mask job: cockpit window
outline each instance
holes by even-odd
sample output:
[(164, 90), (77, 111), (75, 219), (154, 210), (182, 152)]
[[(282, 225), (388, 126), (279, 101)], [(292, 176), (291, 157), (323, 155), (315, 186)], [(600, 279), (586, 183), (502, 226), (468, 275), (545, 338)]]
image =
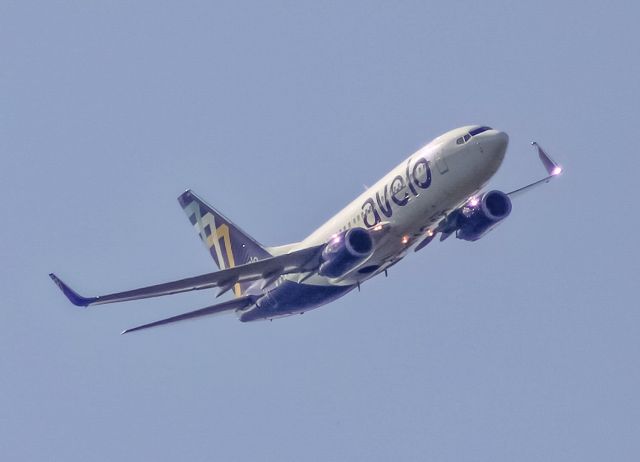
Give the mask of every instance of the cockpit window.
[(487, 126), (483, 126), (474, 129), (469, 132), (470, 135), (473, 136), (492, 129), (492, 128)]
[(464, 143), (464, 141), (463, 137), (459, 137), (456, 141), (456, 144), (460, 145)]
[(469, 134), (465, 134), (464, 137), (464, 142), (467, 142), (471, 137), (471, 135)]

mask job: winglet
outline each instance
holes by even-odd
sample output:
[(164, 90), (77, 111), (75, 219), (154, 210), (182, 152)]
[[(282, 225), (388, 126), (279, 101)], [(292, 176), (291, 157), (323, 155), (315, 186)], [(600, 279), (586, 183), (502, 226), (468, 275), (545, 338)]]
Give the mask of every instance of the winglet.
[(562, 167), (553, 160), (544, 150), (537, 142), (533, 141), (531, 146), (537, 147), (538, 155), (547, 172), (550, 176), (554, 176), (559, 175), (562, 171)]
[(538, 155), (547, 173), (547, 176), (539, 180), (508, 193), (508, 195), (512, 198), (525, 192), (530, 190), (535, 187), (544, 183), (547, 183), (554, 178), (558, 176), (563, 172), (563, 168), (551, 158), (539, 144), (535, 141), (530, 144), (537, 149)]
[(97, 300), (97, 297), (87, 298), (80, 295), (68, 286), (53, 273), (50, 273), (49, 276), (53, 281), (60, 289), (63, 293), (74, 305), (78, 306), (85, 307)]

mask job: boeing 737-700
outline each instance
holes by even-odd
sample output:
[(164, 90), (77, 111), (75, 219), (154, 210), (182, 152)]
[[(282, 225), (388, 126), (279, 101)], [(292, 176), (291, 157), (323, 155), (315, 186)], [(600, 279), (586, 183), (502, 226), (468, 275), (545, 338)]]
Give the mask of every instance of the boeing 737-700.
[(264, 247), (189, 189), (178, 197), (178, 201), (218, 267), (219, 271), (146, 287), (94, 297), (82, 297), (52, 273), (50, 277), (74, 305), (85, 307), (173, 294), (195, 290), (218, 288), (217, 296), (233, 290), (233, 299), (197, 310), (129, 329), (125, 333), (188, 319), (224, 312), (235, 312), (242, 322), (275, 318), (301, 313), (319, 307), (347, 294), (369, 279), (387, 270), (407, 255), (411, 249), (418, 251), (439, 236), (442, 241), (453, 235), (462, 240), (477, 241), (510, 215), (514, 197), (559, 175), (562, 170), (537, 143), (533, 144), (547, 173), (543, 179), (507, 193), (485, 189), (504, 159), (508, 143), (507, 133), (484, 126), (464, 126), (441, 135), (407, 158), (342, 210), (300, 242), (274, 247)]

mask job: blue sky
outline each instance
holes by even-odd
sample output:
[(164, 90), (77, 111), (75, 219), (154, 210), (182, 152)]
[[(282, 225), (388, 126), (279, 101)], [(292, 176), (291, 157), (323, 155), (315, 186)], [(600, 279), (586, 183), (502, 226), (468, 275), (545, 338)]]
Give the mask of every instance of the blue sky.
[[(251, 460), (626, 461), (640, 458), (640, 316), (636, 302), (638, 282), (637, 135), (640, 119), (638, 7), (628, 2), (252, 2), (3, 2), (0, 6), (0, 189), (3, 224), (0, 228), (2, 299), (0, 315), (0, 453), (8, 460)], [(72, 308), (46, 276), (53, 270), (87, 296), (211, 271), (214, 266), (175, 200), (184, 189), (191, 187), (266, 245), (298, 241), (417, 148), (446, 130), (470, 123), (488, 124), (510, 133), (510, 148), (493, 186), (507, 191), (538, 178), (543, 171), (528, 143), (537, 139), (567, 170), (561, 179), (518, 200), (508, 221), (476, 244), (452, 240), (430, 246), (340, 301), (316, 311), (270, 323), (241, 324), (231, 316), (210, 318), (122, 337), (121, 329), (210, 304), (214, 293), (204, 292), (83, 310)]]

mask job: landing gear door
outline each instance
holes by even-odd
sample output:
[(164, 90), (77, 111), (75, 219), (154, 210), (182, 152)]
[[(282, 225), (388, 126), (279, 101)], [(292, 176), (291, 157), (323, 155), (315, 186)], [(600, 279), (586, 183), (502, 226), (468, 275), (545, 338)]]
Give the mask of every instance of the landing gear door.
[(436, 166), (440, 174), (444, 174), (448, 172), (449, 168), (447, 163), (443, 154), (442, 150), (436, 154)]

